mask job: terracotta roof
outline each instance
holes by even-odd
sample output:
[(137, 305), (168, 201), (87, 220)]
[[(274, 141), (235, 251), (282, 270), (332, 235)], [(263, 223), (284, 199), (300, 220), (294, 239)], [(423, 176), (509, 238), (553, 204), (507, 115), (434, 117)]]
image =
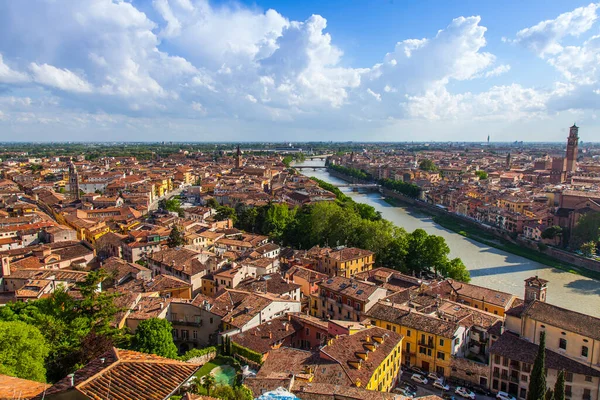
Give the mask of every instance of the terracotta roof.
[[(394, 349), (402, 340), (403, 336), (395, 332), (386, 330), (378, 327), (373, 327), (368, 329), (362, 330), (352, 335), (345, 335), (333, 340), (330, 344), (320, 349), (321, 355), (336, 361), (342, 368), (353, 384), (359, 381), (365, 386), (370, 380), (373, 374), (383, 361)], [(355, 369), (350, 366), (349, 362), (359, 360), (356, 354), (365, 351), (367, 343), (375, 344), (378, 350), (369, 352), (368, 359), (362, 361), (360, 369)], [(383, 338), (383, 342), (379, 343), (375, 342), (373, 337), (378, 337)]]
[[(405, 400), (409, 399), (398, 394), (386, 392), (373, 391), (358, 387), (347, 386), (343, 386), (325, 383), (319, 383), (313, 382), (309, 383), (296, 380), (292, 387), (292, 392), (298, 397), (303, 400), (335, 400), (339, 399), (350, 400)], [(429, 400), (443, 400), (436, 396), (427, 396)], [(418, 399), (424, 399), (422, 397)]]
[(522, 315), (540, 322), (555, 326), (559, 328), (573, 332), (596, 340), (600, 340), (600, 318), (593, 317), (588, 315), (569, 310), (547, 303), (536, 300), (526, 307)]
[(388, 304), (380, 301), (367, 312), (367, 317), (373, 318), (430, 333), (451, 339), (458, 328), (458, 324), (453, 322), (445, 321), (430, 315), (422, 314), (404, 306)]
[(27, 400), (43, 392), (47, 388), (51, 386), (48, 384), (38, 382), (5, 375), (0, 375), (0, 400), (17, 399)]
[(231, 336), (232, 341), (242, 346), (263, 354), (271, 351), (276, 344), (288, 337), (303, 329), (303, 325), (297, 321), (293, 319), (289, 322), (287, 317), (280, 317), (267, 322), (243, 332)]
[[(67, 391), (76, 391), (92, 399), (99, 399), (110, 398), (116, 400), (151, 399), (162, 400), (168, 397), (197, 371), (199, 365), (168, 359), (154, 355), (113, 348), (74, 373), (73, 380), (68, 376), (59, 381), (47, 390), (45, 394), (45, 399), (57, 398)], [(41, 395), (37, 395), (36, 399), (41, 399)]]
[(319, 287), (332, 291), (357, 300), (365, 301), (370, 298), (372, 294), (379, 290), (385, 290), (375, 285), (340, 276), (335, 276), (319, 283)]
[(328, 253), (328, 257), (335, 260), (343, 262), (356, 259), (370, 256), (374, 254), (374, 253), (368, 250), (357, 248), (343, 248), (339, 250), (333, 250)]

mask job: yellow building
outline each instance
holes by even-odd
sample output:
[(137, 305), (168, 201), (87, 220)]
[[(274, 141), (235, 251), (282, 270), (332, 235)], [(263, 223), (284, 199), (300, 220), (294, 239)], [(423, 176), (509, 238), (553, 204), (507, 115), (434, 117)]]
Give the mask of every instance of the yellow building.
[(327, 344), (320, 351), (320, 359), (336, 362), (344, 369), (351, 385), (377, 391), (388, 392), (395, 386), (399, 376), (402, 358), (402, 345), (403, 337), (399, 334), (376, 327), (361, 330), (351, 335), (345, 335), (330, 339)]
[(451, 372), (450, 364), (452, 356), (456, 354), (461, 345), (460, 341), (464, 328), (456, 323), (442, 320), (430, 315), (423, 314), (405, 307), (385, 302), (379, 302), (366, 314), (375, 326), (400, 334), (404, 337), (403, 354), (403, 364), (410, 366), (416, 366), (427, 372), (434, 372), (442, 376), (449, 376)]
[(374, 253), (367, 250), (356, 248), (341, 248), (341, 249), (329, 251), (320, 261), (317, 266), (318, 271), (326, 274), (330, 276), (341, 276), (349, 278), (353, 276), (357, 273), (371, 270), (374, 263)]

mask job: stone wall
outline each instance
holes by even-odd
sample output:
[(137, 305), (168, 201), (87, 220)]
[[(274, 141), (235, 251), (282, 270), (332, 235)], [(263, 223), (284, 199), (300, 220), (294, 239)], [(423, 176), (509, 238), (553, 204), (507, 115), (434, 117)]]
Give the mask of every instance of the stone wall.
[(201, 356), (192, 358), (186, 361), (189, 363), (198, 364), (203, 365), (212, 360), (216, 357), (217, 353), (218, 352), (214, 351)]

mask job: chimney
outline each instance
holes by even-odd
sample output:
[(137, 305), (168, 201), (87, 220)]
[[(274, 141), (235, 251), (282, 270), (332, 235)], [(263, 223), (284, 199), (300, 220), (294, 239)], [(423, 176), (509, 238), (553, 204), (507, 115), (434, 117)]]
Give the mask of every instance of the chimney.
[(288, 321), (291, 321), (291, 314), (288, 314), (287, 317)]
[(272, 332), (269, 332), (269, 338), (272, 339)]
[(69, 374), (68, 376), (70, 379), (70, 386), (73, 387), (74, 387), (74, 373)]
[(160, 309), (162, 310), (164, 307), (164, 302), (160, 302), (159, 305), (160, 303)]
[(284, 323), (285, 329), (285, 331), (289, 331), (289, 324), (288, 323)]

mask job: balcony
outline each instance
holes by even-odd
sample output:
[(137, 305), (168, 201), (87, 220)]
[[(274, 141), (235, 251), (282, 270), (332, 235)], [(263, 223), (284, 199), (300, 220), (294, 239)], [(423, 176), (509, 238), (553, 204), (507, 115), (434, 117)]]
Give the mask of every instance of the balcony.
[(435, 348), (434, 341), (424, 341), (420, 340), (418, 343), (419, 346), (421, 346), (429, 348)]
[(197, 327), (199, 327), (203, 326), (203, 324), (202, 320), (198, 321), (176, 320), (178, 319), (169, 319), (169, 322), (173, 325)]

